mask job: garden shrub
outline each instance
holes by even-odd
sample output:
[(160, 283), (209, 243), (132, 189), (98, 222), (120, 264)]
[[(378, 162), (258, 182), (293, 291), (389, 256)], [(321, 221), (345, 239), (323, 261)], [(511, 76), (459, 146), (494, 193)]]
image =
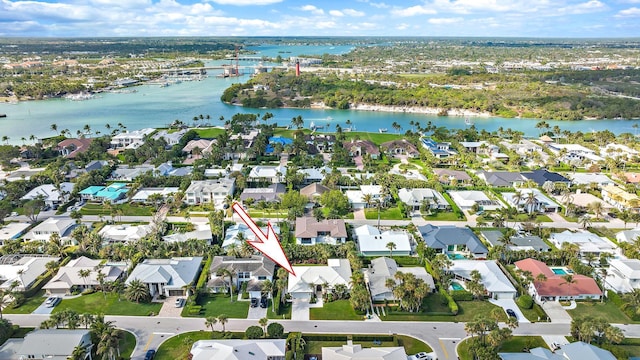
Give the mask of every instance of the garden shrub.
[(516, 301), (518, 305), (519, 306), (524, 309), (531, 309), (533, 306), (533, 300), (531, 296), (526, 294), (519, 297), (518, 297)]
[(450, 292), (451, 297), (456, 301), (472, 301), (473, 299), (473, 294), (465, 290), (454, 290)]

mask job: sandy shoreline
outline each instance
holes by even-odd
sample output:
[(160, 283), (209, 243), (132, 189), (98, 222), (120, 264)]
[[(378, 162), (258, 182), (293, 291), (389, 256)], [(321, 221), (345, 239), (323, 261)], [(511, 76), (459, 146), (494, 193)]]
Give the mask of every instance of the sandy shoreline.
[[(438, 115), (443, 110), (439, 108), (411, 106), (403, 106), (395, 105), (391, 106), (385, 105), (359, 104), (350, 104), (349, 110), (386, 112), (395, 113), (410, 113), (423, 114)], [(486, 117), (493, 116), (488, 112), (479, 112), (471, 110), (461, 109), (448, 109), (448, 116), (463, 116)], [(312, 103), (310, 108), (317, 109), (333, 109), (324, 105), (325, 104), (320, 102), (318, 103)]]

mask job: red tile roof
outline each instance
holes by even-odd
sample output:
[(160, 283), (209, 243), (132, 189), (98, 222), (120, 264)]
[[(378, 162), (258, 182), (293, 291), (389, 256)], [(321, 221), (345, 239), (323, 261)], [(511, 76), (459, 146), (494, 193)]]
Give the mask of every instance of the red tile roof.
[(530, 271), (534, 279), (541, 273), (545, 275), (548, 280), (542, 281), (534, 281), (534, 285), (539, 296), (569, 296), (592, 295), (602, 295), (602, 291), (597, 284), (594, 279), (583, 275), (574, 274), (573, 278), (576, 282), (572, 284), (566, 284), (563, 276), (556, 274), (543, 262), (530, 258), (515, 262), (516, 267), (524, 271)]

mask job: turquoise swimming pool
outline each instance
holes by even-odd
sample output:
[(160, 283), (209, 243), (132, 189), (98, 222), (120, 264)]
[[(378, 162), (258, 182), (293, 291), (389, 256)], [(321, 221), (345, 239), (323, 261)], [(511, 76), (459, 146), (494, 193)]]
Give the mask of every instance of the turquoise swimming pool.
[(466, 259), (465, 256), (464, 256), (460, 254), (447, 254), (448, 258), (452, 260), (461, 260)]
[(450, 284), (452, 290), (465, 290), (460, 284), (456, 282), (452, 282), (451, 285)]
[(554, 274), (558, 275), (562, 275), (573, 274), (573, 271), (567, 269), (561, 268), (551, 268)]

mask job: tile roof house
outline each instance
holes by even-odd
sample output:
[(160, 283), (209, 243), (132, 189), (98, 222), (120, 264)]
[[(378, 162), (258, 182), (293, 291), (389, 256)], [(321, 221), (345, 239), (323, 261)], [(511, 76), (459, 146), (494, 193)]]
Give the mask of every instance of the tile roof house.
[(16, 353), (18, 359), (37, 359), (66, 360), (71, 358), (75, 348), (79, 346), (88, 349), (84, 359), (90, 358), (91, 349), (93, 345), (91, 339), (90, 330), (84, 329), (68, 330), (70, 329), (38, 329), (26, 334), (24, 340)]
[(640, 173), (626, 172), (621, 175), (623, 176), (616, 176), (619, 180), (629, 184), (640, 184)]
[(387, 257), (380, 257), (372, 260), (368, 268), (363, 270), (366, 282), (372, 297), (373, 301), (396, 300), (391, 290), (386, 285), (386, 279), (393, 278), (396, 272), (409, 273), (413, 274), (417, 279), (422, 279), (432, 292), (436, 290), (433, 278), (424, 267), (398, 267), (396, 261)]
[[(123, 277), (129, 264), (125, 262), (120, 262), (114, 263), (102, 260), (95, 260), (82, 256), (70, 261), (64, 266), (60, 267), (56, 275), (46, 284), (43, 287), (49, 295), (60, 295), (71, 294), (72, 288), (85, 289), (94, 288), (101, 285), (98, 279), (98, 272), (104, 275), (103, 283), (107, 283), (115, 281)], [(79, 271), (90, 271), (88, 277), (81, 277)]]
[(594, 279), (583, 275), (573, 274), (573, 279), (576, 283), (567, 284), (563, 275), (557, 274), (543, 262), (529, 258), (514, 263), (517, 268), (523, 271), (530, 271), (534, 280), (540, 274), (544, 274), (547, 280), (541, 281), (533, 281), (529, 286), (529, 292), (538, 302), (547, 301), (573, 300), (584, 299), (600, 299), (603, 294)]
[(481, 283), (485, 288), (485, 294), (489, 297), (495, 300), (504, 299), (513, 299), (517, 296), (517, 291), (507, 276), (500, 268), (495, 260), (486, 260), (482, 261), (476, 260), (454, 260), (452, 266), (445, 270), (452, 274), (455, 280), (461, 281), (465, 283), (472, 280), (471, 272), (477, 270), (481, 275)]
[(372, 159), (378, 159), (380, 156), (380, 150), (376, 144), (368, 140), (360, 140), (350, 139), (352, 140), (343, 142), (343, 147), (348, 151), (350, 156), (354, 157), (363, 156), (366, 154), (370, 155)]
[(209, 270), (210, 278), (206, 286), (214, 292), (226, 292), (228, 288), (228, 277), (224, 276), (218, 276), (217, 273), (221, 268), (232, 272), (234, 281), (234, 286), (240, 287), (243, 282), (247, 282), (247, 290), (251, 298), (261, 298), (262, 283), (266, 280), (273, 281), (273, 276), (275, 272), (275, 263), (267, 257), (259, 255), (253, 255), (248, 258), (237, 258), (234, 256), (216, 256), (214, 257)]
[(423, 203), (429, 204), (430, 209), (450, 210), (451, 207), (444, 197), (437, 191), (427, 188), (413, 188), (415, 189), (400, 188), (398, 192), (399, 199), (413, 210), (419, 210)]
[(184, 285), (193, 284), (197, 281), (197, 277), (200, 272), (203, 257), (178, 257), (169, 259), (146, 259), (135, 267), (127, 279), (125, 283), (128, 284), (135, 279), (139, 279), (148, 286), (152, 298), (157, 295), (174, 296), (186, 296), (186, 290)]
[(189, 360), (208, 360), (212, 359), (219, 360), (285, 360), (286, 340), (282, 339), (258, 339), (246, 340), (227, 339), (223, 340), (197, 340), (191, 347)]
[[(552, 250), (539, 236), (513, 236), (510, 238), (511, 244), (506, 247), (511, 251), (521, 251), (532, 250), (540, 252), (547, 252)], [(482, 230), (481, 233), (482, 237), (493, 246), (500, 246), (504, 244), (500, 241), (504, 234), (500, 231), (494, 230)]]
[(341, 347), (322, 347), (322, 360), (356, 360), (360, 359), (365, 360), (406, 360), (408, 357), (405, 351), (404, 347), (384, 347), (362, 348), (362, 345), (358, 344), (353, 344), (352, 340), (348, 340), (346, 345), (342, 345)]
[(93, 140), (92, 138), (72, 138), (63, 140), (57, 144), (56, 150), (64, 157), (68, 159), (73, 159), (79, 154), (83, 153), (89, 150), (90, 145)]
[(419, 150), (412, 143), (405, 139), (399, 140), (394, 140), (382, 143), (380, 146), (386, 153), (393, 156), (398, 155), (406, 155), (411, 158), (416, 157), (420, 155)]
[(477, 174), (477, 176), (485, 181), (489, 185), (497, 187), (512, 187), (521, 185), (528, 180), (521, 173), (513, 172), (495, 171), (497, 172), (479, 171)]
[[(187, 153), (191, 156), (191, 155), (195, 155), (199, 156), (205, 154), (211, 153), (212, 149), (212, 146), (218, 143), (214, 140), (200, 139), (196, 140), (191, 140), (183, 147), (182, 152)], [(194, 154), (196, 148), (198, 149), (198, 153)]]
[(451, 184), (454, 180), (459, 183), (463, 183), (466, 184), (471, 182), (472, 180), (471, 176), (464, 171), (458, 170), (454, 170), (438, 168), (434, 168), (433, 171), (436, 176), (441, 183), (447, 184)]
[(531, 349), (529, 353), (498, 353), (499, 357), (503, 360), (615, 360), (616, 358), (610, 351), (599, 348), (593, 345), (582, 342), (574, 342), (574, 343), (563, 345), (558, 349), (552, 352), (548, 349), (540, 347)]
[[(322, 290), (323, 284), (327, 283), (330, 289), (339, 284), (345, 285), (349, 290), (351, 286), (351, 277), (352, 273), (349, 261), (346, 259), (328, 259), (328, 264), (325, 266), (292, 266), (296, 276), (289, 274), (287, 291), (294, 299), (307, 301), (311, 298), (311, 294)], [(310, 284), (315, 284), (315, 289), (310, 288)]]
[(301, 189), (300, 190), (300, 194), (305, 196), (311, 200), (312, 200), (320, 196), (324, 193), (329, 191), (331, 190), (327, 187), (317, 182), (308, 185)]
[(393, 255), (402, 256), (409, 256), (412, 250), (410, 238), (406, 231), (399, 231), (391, 230), (382, 232), (378, 229), (370, 225), (363, 225), (354, 229), (354, 238), (361, 255), (366, 256), (379, 256), (392, 253), (387, 247), (387, 243), (394, 243), (395, 247), (392, 252)]
[(14, 290), (19, 291), (26, 291), (37, 281), (39, 277), (47, 271), (46, 264), (52, 261), (56, 262), (60, 259), (59, 257), (39, 256), (13, 255), (5, 255), (0, 258), (0, 289), (6, 290), (13, 286), (15, 281), (17, 285)]
[(42, 199), (46, 205), (51, 207), (65, 203), (69, 201), (70, 195), (75, 185), (74, 183), (64, 182), (60, 184), (60, 190), (58, 190), (54, 184), (47, 184), (41, 185), (33, 189), (23, 196), (20, 200), (32, 200), (38, 198)]
[(341, 244), (345, 242), (347, 237), (347, 232), (344, 220), (340, 219), (325, 219), (319, 222), (313, 217), (298, 217), (296, 221), (295, 231), (294, 235), (296, 239), (296, 243), (304, 245), (314, 245), (320, 243), (327, 243), (333, 245)]
[(223, 179), (206, 180), (192, 181), (190, 185), (185, 192), (185, 202), (190, 205), (203, 204), (212, 204), (218, 209), (222, 209), (225, 199), (229, 196), (233, 196), (235, 188), (235, 179), (221, 178)]
[(281, 196), (286, 193), (286, 186), (283, 184), (277, 183), (279, 184), (272, 184), (267, 187), (257, 188), (245, 188), (240, 196), (240, 201), (246, 201), (247, 199), (251, 199), (255, 202), (263, 201), (270, 202), (278, 202), (281, 200)]
[(571, 185), (571, 180), (558, 173), (550, 172), (545, 169), (537, 169), (530, 172), (523, 172), (521, 173), (524, 177), (533, 181), (540, 186), (544, 186), (544, 183), (548, 181), (555, 184), (560, 183), (569, 186)]
[(640, 260), (636, 259), (611, 259), (609, 262), (609, 267), (607, 275), (604, 280), (605, 286), (606, 288), (611, 289), (619, 293), (627, 293), (632, 292), (636, 289), (640, 289)]
[(486, 258), (488, 254), (488, 250), (470, 229), (466, 227), (446, 226), (436, 226), (428, 224), (418, 228), (427, 246), (434, 249), (437, 253), (450, 254), (469, 254), (475, 258)]

